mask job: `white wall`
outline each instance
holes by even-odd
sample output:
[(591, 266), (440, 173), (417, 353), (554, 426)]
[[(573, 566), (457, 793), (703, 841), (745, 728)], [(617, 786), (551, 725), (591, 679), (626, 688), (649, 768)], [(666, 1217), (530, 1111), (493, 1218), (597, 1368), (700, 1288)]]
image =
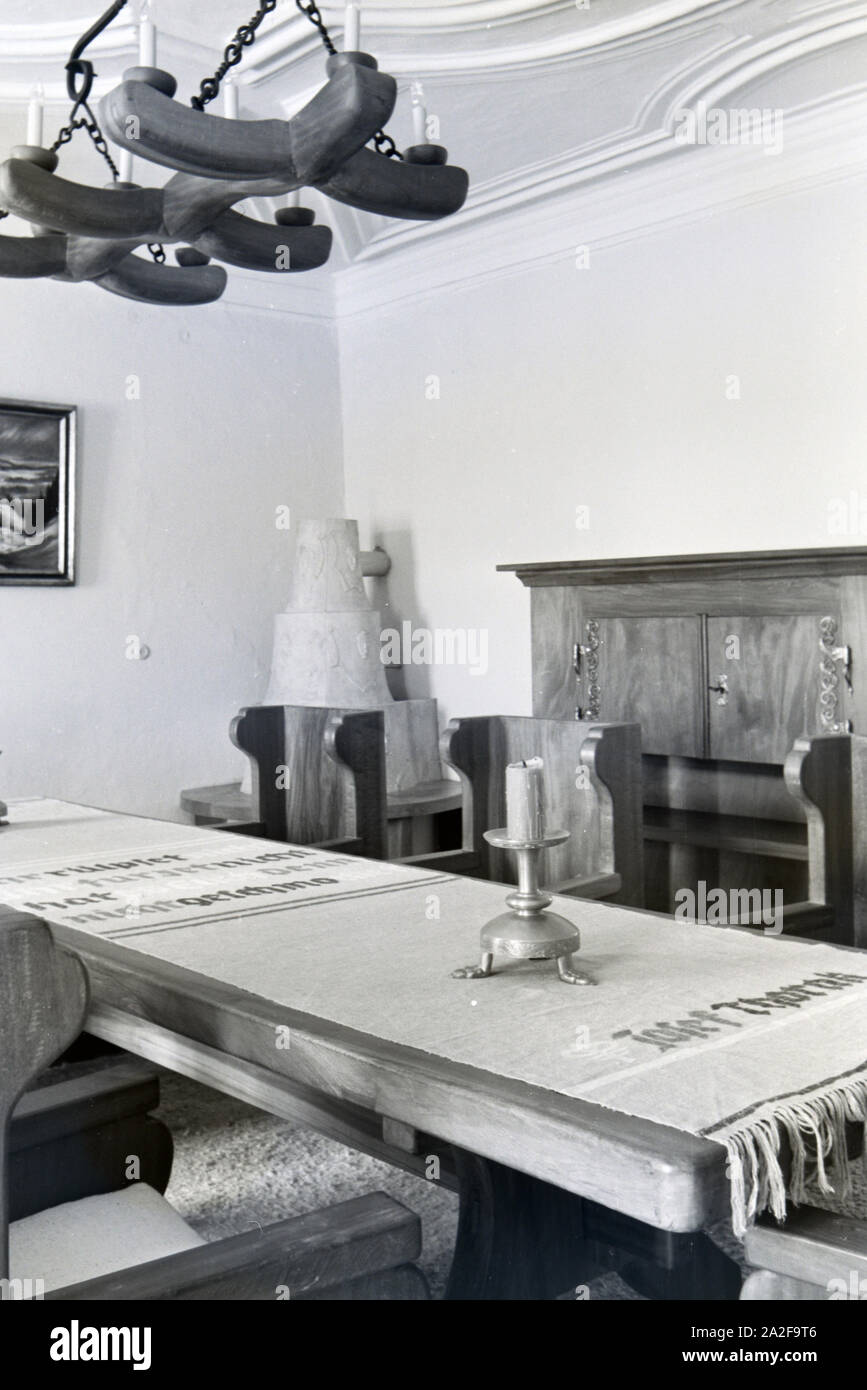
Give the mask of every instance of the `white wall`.
[[(828, 501), (859, 488), (867, 507), (863, 449), (867, 414), (862, 240), (866, 209), (863, 183), (839, 182), (591, 251), (589, 269), (576, 270), (574, 256), (345, 320), (340, 331), (348, 515), (359, 517), (364, 543), (381, 540), (395, 559), (387, 584), (394, 618), (433, 628), (489, 628), (489, 672), (484, 678), (454, 667), (414, 668), (408, 672), (408, 693), (437, 695), (443, 716), (488, 712), (531, 712), (529, 594), (514, 576), (494, 573), (502, 562), (867, 544), (867, 534), (828, 534)], [(426, 378), (440, 377), (440, 399), (426, 399)], [(575, 529), (578, 506), (589, 506), (589, 530)], [(739, 377), (740, 399), (727, 399), (728, 377)], [(581, 243), (581, 204), (576, 204), (574, 242)]]
[[(494, 573), (497, 562), (867, 543), (866, 536), (828, 534), (828, 500), (867, 488), (863, 475), (865, 313), (859, 298), (864, 197), (852, 182), (841, 182), (592, 251), (589, 270), (576, 270), (573, 257), (341, 320), (337, 339), (330, 323), (219, 305), (181, 312), (134, 306), (90, 287), (0, 281), (0, 397), (76, 404), (80, 410), (78, 580), (73, 589), (0, 586), (3, 697), (0, 703), (0, 798), (47, 793), (142, 813), (175, 816), (180, 787), (236, 778), (242, 766), (225, 733), (233, 711), (263, 697), (274, 615), (285, 603), (290, 538), (274, 526), (275, 507), (288, 503), (295, 514), (358, 516), (364, 546), (383, 542), (393, 557), (393, 573), (374, 587), (386, 624), (485, 630), (489, 641), (487, 675), (450, 667), (409, 669), (407, 693), (436, 695), (449, 714), (530, 710), (529, 594), (513, 576)], [(126, 637), (135, 634), (152, 649), (145, 663), (125, 659)], [(590, 507), (590, 529), (575, 529), (577, 506)], [(141, 379), (141, 400), (126, 399), (126, 378)], [(740, 378), (740, 400), (726, 399), (726, 377)], [(429, 376), (440, 378), (440, 398), (425, 395)]]
[[(241, 705), (262, 699), (267, 676), (273, 616), (286, 602), (289, 537), (275, 526), (275, 508), (287, 503), (296, 515), (340, 515), (343, 509), (337, 344), (330, 324), (224, 306), (177, 310), (137, 306), (92, 287), (0, 280), (0, 398), (75, 404), (79, 410), (78, 576), (74, 587), (0, 587), (0, 749), (0, 798), (45, 794), (132, 812), (179, 818), (178, 789), (239, 776), (245, 761), (228, 743), (228, 722)], [(129, 635), (136, 635), (152, 650), (149, 660), (135, 662), (124, 656)], [(134, 373), (140, 380), (140, 400), (127, 400), (126, 381)]]

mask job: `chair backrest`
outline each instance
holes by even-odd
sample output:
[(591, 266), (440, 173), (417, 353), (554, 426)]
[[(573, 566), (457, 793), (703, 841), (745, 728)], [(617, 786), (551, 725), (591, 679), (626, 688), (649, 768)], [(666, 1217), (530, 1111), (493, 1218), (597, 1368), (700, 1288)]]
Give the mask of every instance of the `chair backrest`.
[(255, 706), (242, 710), (231, 724), (230, 738), (251, 760), (253, 771), (252, 789), (256, 820), (262, 823), (266, 837), (298, 844), (340, 843), (340, 848), (372, 858), (386, 857), (385, 736), (383, 710), (353, 711), (311, 706)]
[(386, 784), (388, 793), (401, 792), (418, 785), (439, 780), (443, 775), (439, 751), (438, 707), (435, 698), (397, 700), (383, 707), (386, 766)]
[(642, 807), (640, 729), (636, 724), (607, 724), (500, 715), (453, 720), (441, 738), (442, 758), (459, 773), (464, 784), (465, 849), (477, 851), (481, 876), (503, 882), (516, 883), (515, 856), (487, 845), (482, 832), (506, 825), (505, 780), (506, 764), (537, 756), (543, 758), (548, 827), (572, 831), (566, 844), (542, 852), (539, 880), (551, 888), (591, 873), (619, 873), (623, 882), (615, 900), (640, 907), (643, 901)]
[(8, 1129), (13, 1109), (24, 1090), (80, 1033), (87, 1010), (88, 990), (86, 972), (79, 959), (56, 947), (49, 927), (38, 918), (0, 906), (0, 1094), (0, 1278), (8, 1279)]

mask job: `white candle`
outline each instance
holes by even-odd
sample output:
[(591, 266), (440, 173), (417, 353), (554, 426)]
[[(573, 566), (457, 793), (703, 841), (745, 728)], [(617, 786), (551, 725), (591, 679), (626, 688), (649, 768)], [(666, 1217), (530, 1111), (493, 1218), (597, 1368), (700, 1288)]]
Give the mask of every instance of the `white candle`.
[(227, 74), (223, 81), (224, 109), (224, 116), (228, 119), (238, 119), (239, 113), (239, 90), (231, 75)]
[(545, 826), (543, 791), (543, 759), (536, 757), (525, 761), (507, 765), (506, 773), (507, 836), (513, 841), (534, 842), (544, 838)]
[(157, 39), (156, 27), (149, 13), (150, 5), (146, 3), (141, 6), (139, 22), (139, 66), (155, 67), (157, 55), (156, 51)]
[(426, 107), (414, 99), (412, 109), (413, 133), (413, 144), (420, 145), (427, 143), (426, 123), (427, 119)]
[(300, 207), (300, 190), (296, 188), (296, 189), (290, 191), (288, 195), (287, 206), (294, 208)]
[(360, 51), (360, 8), (358, 4), (351, 3), (346, 6), (344, 21), (344, 50), (348, 52)]
[(120, 154), (119, 171), (119, 181), (128, 183), (133, 181), (133, 155), (129, 150), (123, 149)]
[(26, 145), (42, 147), (44, 132), (44, 90), (41, 82), (33, 87), (28, 107)]

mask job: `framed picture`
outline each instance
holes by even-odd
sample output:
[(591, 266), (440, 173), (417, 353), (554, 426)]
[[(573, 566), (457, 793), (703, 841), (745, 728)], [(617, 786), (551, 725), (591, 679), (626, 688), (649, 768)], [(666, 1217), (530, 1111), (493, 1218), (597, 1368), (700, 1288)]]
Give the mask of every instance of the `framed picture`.
[(0, 400), (0, 584), (72, 584), (74, 580), (74, 539), (75, 435), (76, 413), (75, 407)]

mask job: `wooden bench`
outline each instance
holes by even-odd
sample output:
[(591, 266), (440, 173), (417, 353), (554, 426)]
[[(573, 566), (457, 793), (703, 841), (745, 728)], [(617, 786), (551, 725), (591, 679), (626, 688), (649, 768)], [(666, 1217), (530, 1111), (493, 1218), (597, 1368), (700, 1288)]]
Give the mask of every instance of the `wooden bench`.
[[(856, 897), (860, 891), (856, 863), (858, 837), (853, 820), (853, 791), (860, 741), (848, 736), (798, 737), (781, 765), (765, 765), (731, 762), (712, 765), (654, 756), (644, 756), (644, 828), (648, 907), (673, 912), (672, 893), (704, 880), (709, 889), (734, 883), (760, 897), (764, 890), (771, 902), (777, 890), (784, 904), (774, 930), (852, 945), (854, 939)], [(742, 925), (754, 925), (748, 914), (739, 916)]]
[(746, 1301), (775, 1300), (867, 1300), (867, 1221), (808, 1207), (792, 1210), (783, 1225), (764, 1218), (748, 1231), (745, 1242), (745, 1256), (753, 1269), (744, 1282), (740, 1297)]

